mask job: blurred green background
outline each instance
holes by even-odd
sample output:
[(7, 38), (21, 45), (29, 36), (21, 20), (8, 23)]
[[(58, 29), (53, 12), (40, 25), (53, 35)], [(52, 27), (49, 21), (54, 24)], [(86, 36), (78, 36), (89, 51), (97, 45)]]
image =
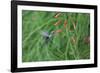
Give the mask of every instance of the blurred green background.
[[(41, 11), (23, 10), (22, 11), (22, 62), (42, 61), (53, 61), (68, 60), (72, 60), (89, 59), (90, 57), (90, 44), (88, 40), (89, 40), (90, 34), (90, 14), (88, 13), (82, 13), (60, 12), (55, 12)], [(48, 40), (47, 37), (43, 35), (43, 32), (48, 32), (48, 35), (50, 35), (52, 31), (56, 31), (57, 30), (62, 30), (62, 32), (54, 34), (51, 34), (54, 36), (51, 36)], [(58, 25), (57, 23), (58, 21)]]

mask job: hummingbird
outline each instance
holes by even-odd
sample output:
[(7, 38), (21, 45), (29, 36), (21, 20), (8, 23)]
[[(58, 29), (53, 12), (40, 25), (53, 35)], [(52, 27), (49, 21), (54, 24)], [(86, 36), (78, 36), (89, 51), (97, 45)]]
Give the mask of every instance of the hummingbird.
[(54, 32), (49, 33), (48, 31), (42, 31), (41, 34), (45, 40), (45, 43), (47, 43), (52, 40), (52, 38), (54, 34)]
[(47, 43), (52, 40), (54, 36), (58, 33), (62, 32), (62, 30), (60, 28), (59, 30), (53, 31), (50, 32), (50, 33), (47, 31), (42, 31), (41, 34), (45, 40), (45, 43)]

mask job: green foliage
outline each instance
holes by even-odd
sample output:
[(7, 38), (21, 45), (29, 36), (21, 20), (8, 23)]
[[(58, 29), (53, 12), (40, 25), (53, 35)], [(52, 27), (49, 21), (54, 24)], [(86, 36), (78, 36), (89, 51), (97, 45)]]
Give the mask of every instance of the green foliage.
[[(90, 43), (85, 43), (84, 38), (88, 36), (90, 36), (90, 26), (89, 28), (90, 22), (90, 15), (87, 13), (73, 13), (65, 12), (67, 13), (62, 12), (59, 16), (58, 18), (53, 17), (59, 12), (55, 12), (37, 11), (23, 10), (22, 13), (22, 61), (24, 62), (41, 61), (45, 61), (68, 60), (72, 60), (89, 59), (90, 57)], [(58, 30), (61, 29), (62, 31), (62, 32), (55, 34), (48, 42), (44, 41), (46, 40), (41, 34), (42, 31), (46, 31), (50, 33), (53, 31)], [(61, 23), (57, 26), (53, 25), (59, 20), (61, 20)], [(67, 24), (65, 28), (64, 26), (64, 21), (67, 20)], [(76, 27), (74, 30), (73, 21), (76, 25)], [(74, 40), (71, 38), (74, 37)]]

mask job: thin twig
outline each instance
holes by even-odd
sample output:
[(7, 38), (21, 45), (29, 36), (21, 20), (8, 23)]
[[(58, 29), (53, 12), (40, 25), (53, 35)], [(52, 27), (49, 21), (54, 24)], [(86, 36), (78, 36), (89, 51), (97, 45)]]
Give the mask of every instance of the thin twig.
[(53, 17), (58, 18), (61, 14), (61, 13), (58, 13)]

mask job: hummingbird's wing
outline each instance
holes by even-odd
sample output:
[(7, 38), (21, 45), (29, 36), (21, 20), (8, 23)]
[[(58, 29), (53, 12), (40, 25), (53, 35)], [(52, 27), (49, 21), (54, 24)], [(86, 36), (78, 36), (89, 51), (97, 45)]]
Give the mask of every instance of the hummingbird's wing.
[(49, 37), (49, 33), (47, 32), (41, 32), (41, 36), (42, 35), (46, 37)]

